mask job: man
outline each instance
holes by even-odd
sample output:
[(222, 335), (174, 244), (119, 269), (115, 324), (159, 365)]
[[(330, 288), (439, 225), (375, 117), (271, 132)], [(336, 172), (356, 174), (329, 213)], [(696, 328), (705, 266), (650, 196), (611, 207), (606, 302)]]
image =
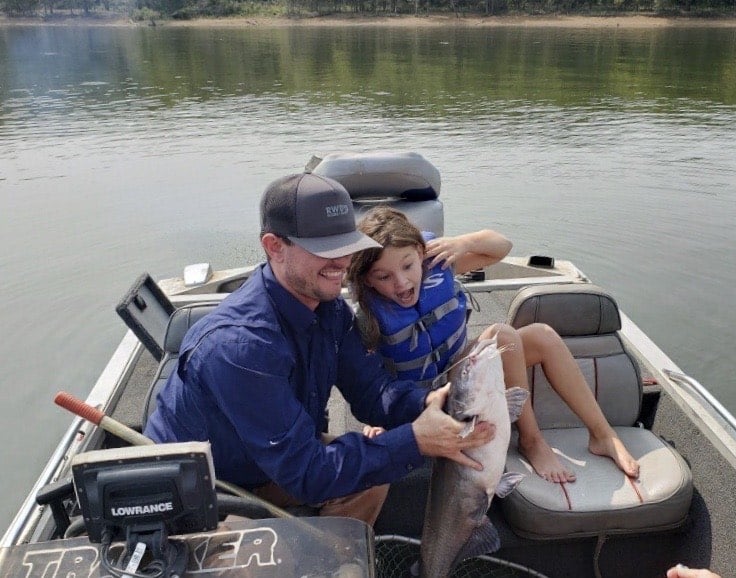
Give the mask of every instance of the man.
[[(390, 484), (421, 464), (424, 456), (443, 456), (480, 470), (481, 466), (461, 452), (491, 440), (494, 428), (485, 422), (466, 438), (458, 436), (464, 425), (442, 412), (448, 387), (430, 393), (409, 381), (395, 381), (383, 368), (380, 356), (365, 350), (348, 304), (339, 296), (351, 253), (379, 245), (357, 230), (348, 191), (332, 179), (304, 173), (285, 177), (271, 183), (261, 198), (261, 243), (268, 257), (247, 282), (189, 330), (182, 343), (178, 365), (157, 399), (157, 406), (144, 432), (157, 442), (210, 440), (217, 477), (241, 486), (282, 507), (300, 504), (319, 505), (321, 515), (344, 515), (374, 524)], [(325, 407), (333, 384), (338, 387), (359, 421), (383, 427), (388, 431), (369, 437), (357, 432), (347, 433), (327, 443), (321, 435), (326, 429)]]

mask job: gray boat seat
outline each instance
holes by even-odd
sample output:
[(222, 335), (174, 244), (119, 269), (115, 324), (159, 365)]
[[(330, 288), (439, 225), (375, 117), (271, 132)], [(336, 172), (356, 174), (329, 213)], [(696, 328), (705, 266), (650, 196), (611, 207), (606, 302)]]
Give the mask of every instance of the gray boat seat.
[(632, 481), (608, 458), (594, 455), (588, 451), (588, 430), (551, 387), (539, 365), (529, 368), (529, 383), (534, 412), (544, 436), (564, 464), (576, 473), (576, 482), (560, 484), (549, 482), (536, 475), (513, 441), (510, 445), (506, 464), (507, 470), (526, 474), (520, 485), (501, 502), (504, 515), (515, 532), (524, 537), (538, 539), (556, 539), (671, 530), (682, 525), (687, 518), (693, 490), (690, 468), (676, 450), (649, 430), (636, 426), (642, 402), (642, 385), (639, 367), (622, 340), (620, 314), (615, 300), (600, 288), (589, 284), (572, 284), (528, 287), (517, 292), (509, 308), (508, 323), (517, 328), (533, 323), (547, 323), (560, 334), (573, 354), (606, 417), (630, 452), (640, 465), (640, 478)]
[(218, 303), (214, 302), (205, 302), (182, 306), (174, 311), (169, 318), (165, 331), (162, 345), (163, 355), (145, 398), (143, 407), (142, 422), (142, 428), (145, 429), (148, 418), (155, 409), (157, 395), (178, 363), (179, 348), (188, 329), (197, 321), (215, 309)]

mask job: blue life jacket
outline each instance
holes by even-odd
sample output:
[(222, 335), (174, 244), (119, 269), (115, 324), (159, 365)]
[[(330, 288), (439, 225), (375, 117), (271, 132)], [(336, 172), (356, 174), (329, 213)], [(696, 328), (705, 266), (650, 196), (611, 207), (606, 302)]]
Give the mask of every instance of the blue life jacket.
[(422, 284), (418, 301), (414, 307), (403, 307), (392, 301), (381, 298), (371, 299), (370, 307), (379, 324), (382, 340), (379, 350), (388, 369), (399, 378), (413, 380), (425, 386), (441, 385), (442, 381), (436, 378), (447, 369), (455, 355), (463, 351), (467, 342), (466, 319), (466, 297), (459, 282), (455, 281), (451, 267), (443, 270), (440, 263), (427, 272)]

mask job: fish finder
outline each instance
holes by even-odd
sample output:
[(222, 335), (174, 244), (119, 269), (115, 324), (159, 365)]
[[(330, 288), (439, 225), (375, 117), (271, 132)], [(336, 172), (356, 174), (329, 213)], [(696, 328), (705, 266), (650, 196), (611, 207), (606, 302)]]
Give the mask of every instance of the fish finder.
[[(217, 527), (218, 517), (214, 470), (209, 442), (185, 442), (100, 450), (79, 454), (73, 458), (72, 469), (75, 490), (90, 541), (102, 544), (101, 565), (114, 576), (149, 576), (166, 577), (183, 574), (188, 559), (188, 547), (184, 541), (169, 541), (168, 536), (212, 530)], [(109, 561), (109, 550), (112, 542), (125, 542), (125, 548), (119, 564)], [(135, 572), (141, 562), (150, 570), (143, 574)]]

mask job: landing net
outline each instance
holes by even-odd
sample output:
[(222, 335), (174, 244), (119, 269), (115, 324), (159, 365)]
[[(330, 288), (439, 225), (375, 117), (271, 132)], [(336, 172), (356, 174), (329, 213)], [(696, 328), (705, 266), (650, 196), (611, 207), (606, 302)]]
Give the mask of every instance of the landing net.
[[(383, 535), (375, 537), (376, 559), (376, 578), (401, 578), (411, 576), (410, 568), (419, 558), (420, 540), (394, 535)], [(489, 556), (480, 556), (464, 560), (453, 572), (449, 578), (503, 578), (524, 577), (547, 578), (544, 574), (524, 566)]]

